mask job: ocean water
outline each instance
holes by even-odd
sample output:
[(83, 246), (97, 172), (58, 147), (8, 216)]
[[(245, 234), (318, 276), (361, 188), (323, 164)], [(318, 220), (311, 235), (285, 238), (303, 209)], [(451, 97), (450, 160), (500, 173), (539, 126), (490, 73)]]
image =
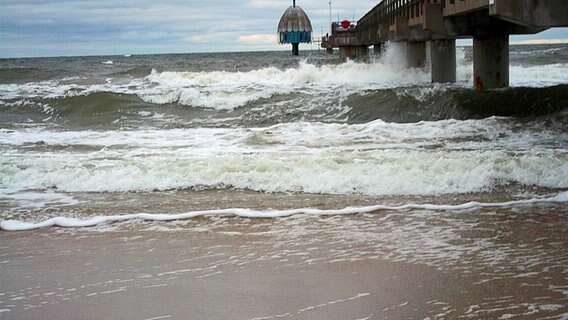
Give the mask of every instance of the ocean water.
[[(454, 84), (430, 84), (428, 68), (405, 68), (399, 49), (391, 46), (382, 57), (372, 57), (366, 62), (345, 61), (310, 50), (297, 59), (284, 52), (54, 58), (0, 59), (0, 180), (2, 219), (38, 222), (53, 216), (90, 216), (93, 199), (123, 197), (145, 203), (140, 194), (178, 193), (184, 201), (174, 213), (194, 209), (185, 206), (192, 193), (235, 190), (263, 194), (310, 195), (353, 198), (354, 204), (390, 197), (397, 204), (408, 204), (396, 197), (434, 197), (440, 205), (450, 204), (448, 196), (472, 194), (501, 194), (503, 201), (555, 196), (568, 190), (568, 132), (566, 108), (568, 103), (568, 46), (511, 46), (511, 89), (482, 93), (471, 90), (472, 66), (470, 48), (458, 49), (458, 82)], [(145, 208), (148, 213), (166, 213), (159, 204)], [(198, 210), (219, 209), (215, 199)]]
[[(508, 297), (472, 304), (467, 314), (472, 317), (558, 315), (565, 309), (567, 293), (568, 239), (568, 45), (543, 46), (511, 46), (510, 88), (482, 93), (473, 92), (471, 48), (459, 48), (456, 84), (431, 84), (428, 68), (407, 68), (396, 46), (389, 47), (382, 57), (371, 57), (365, 61), (345, 61), (318, 51), (304, 51), (299, 58), (284, 52), (0, 59), (0, 227), (5, 230), (27, 230), (60, 226), (63, 232), (113, 232), (130, 228), (151, 232), (164, 231), (246, 233), (247, 226), (265, 224), (275, 241), (305, 251), (305, 265), (315, 260), (303, 239), (317, 234), (337, 245), (337, 254), (316, 259), (332, 262), (382, 258), (426, 265), (445, 270), (475, 273), (479, 284), (514, 275), (537, 289), (524, 300)], [(437, 309), (441, 317), (455, 315), (453, 308)], [(364, 245), (367, 250), (354, 251), (345, 244)]]

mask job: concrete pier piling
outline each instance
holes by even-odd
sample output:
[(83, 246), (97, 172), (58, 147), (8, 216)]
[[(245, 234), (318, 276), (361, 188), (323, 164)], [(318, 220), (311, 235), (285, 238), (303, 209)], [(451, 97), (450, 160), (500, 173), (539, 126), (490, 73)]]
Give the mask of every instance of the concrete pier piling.
[(425, 66), (426, 60), (426, 42), (408, 42), (406, 48), (406, 56), (407, 66), (413, 68), (420, 68)]
[(381, 44), (375, 44), (373, 47), (373, 54), (378, 55), (382, 54), (383, 50), (383, 45)]
[(456, 82), (456, 41), (452, 39), (447, 40), (434, 40), (429, 42), (429, 47), (431, 66), (431, 77), (433, 83), (452, 83)]
[(350, 59), (355, 59), (362, 58), (368, 56), (369, 50), (367, 46), (344, 46), (339, 48), (339, 51), (340, 57)]
[(495, 35), (479, 37), (474, 37), (473, 42), (474, 81), (475, 90), (482, 91), (486, 89), (501, 88), (509, 87), (509, 35)]

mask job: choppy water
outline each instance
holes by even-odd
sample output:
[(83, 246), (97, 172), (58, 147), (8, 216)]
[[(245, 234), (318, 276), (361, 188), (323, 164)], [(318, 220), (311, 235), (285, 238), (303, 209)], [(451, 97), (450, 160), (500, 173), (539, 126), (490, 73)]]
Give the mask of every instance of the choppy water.
[(553, 193), (568, 188), (567, 134), (566, 105), (568, 100), (567, 47), (529, 46), (512, 48), (511, 89), (479, 94), (471, 90), (471, 63), (468, 48), (459, 50), (458, 83), (450, 85), (430, 84), (428, 69), (404, 69), (396, 49), (391, 47), (383, 57), (367, 62), (343, 61), (316, 51), (299, 60), (281, 53), (255, 53), (20, 59), (9, 59), (0, 61), (0, 146), (2, 150), (0, 183), (9, 212), (20, 206), (12, 199), (22, 192), (144, 192), (189, 189), (201, 190), (231, 188), (257, 191), (376, 196), (407, 195), (439, 195), (487, 192), (512, 185), (547, 188)]
[[(406, 69), (396, 48), (389, 48), (383, 57), (363, 62), (346, 61), (314, 51), (296, 59), (285, 53), (246, 53), (10, 59), (0, 60), (0, 218), (3, 230), (23, 230), (54, 226), (80, 227), (109, 232), (133, 227), (133, 222), (145, 220), (143, 230), (197, 232), (205, 230), (235, 233), (252, 236), (249, 217), (291, 217), (266, 223), (274, 248), (284, 244), (292, 250), (307, 250), (304, 238), (327, 242), (333, 238), (345, 245), (359, 244), (361, 251), (321, 251), (316, 260), (331, 263), (379, 258), (427, 265), (447, 271), (474, 273), (479, 284), (513, 276), (540, 288), (527, 298), (479, 302), (471, 306), (469, 316), (521, 315), (560, 315), (566, 304), (567, 214), (568, 156), (568, 46), (511, 46), (511, 89), (480, 93), (472, 91), (472, 65), (470, 48), (458, 49), (458, 82), (454, 84), (431, 84), (428, 69)], [(519, 242), (518, 235), (530, 231), (530, 243)], [(434, 310), (451, 315), (461, 314), (456, 308)], [(502, 222), (513, 229), (491, 228)]]
[[(519, 190), (539, 188), (543, 197), (562, 193), (568, 186), (568, 134), (566, 106), (568, 99), (567, 46), (513, 46), (511, 52), (511, 89), (481, 93), (471, 90), (472, 66), (469, 47), (458, 49), (458, 82), (454, 84), (430, 84), (428, 68), (406, 69), (400, 52), (394, 45), (380, 58), (372, 57), (366, 62), (344, 61), (317, 51), (300, 58), (291, 57), (286, 53), (253, 53), (6, 59), (0, 61), (0, 146), (2, 150), (0, 176), (4, 217), (14, 218), (26, 212), (28, 204), (44, 208), (46, 198), (67, 199), (56, 202), (63, 206), (78, 203), (82, 193), (147, 193), (181, 190), (247, 190), (256, 192), (337, 195), (357, 197), (421, 196), (440, 196), (511, 191), (508, 197), (497, 199), (505, 201), (518, 199)], [(26, 214), (26, 219), (40, 221), (46, 216)], [(159, 208), (149, 208), (150, 213), (162, 213)], [(69, 214), (62, 206), (61, 215)]]

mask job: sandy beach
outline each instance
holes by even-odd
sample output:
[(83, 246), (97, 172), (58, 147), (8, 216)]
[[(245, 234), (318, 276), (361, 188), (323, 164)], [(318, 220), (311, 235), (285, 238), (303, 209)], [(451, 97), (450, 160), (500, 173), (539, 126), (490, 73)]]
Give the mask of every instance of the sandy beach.
[(467, 210), (460, 212), (384, 212), (347, 216), (313, 217), (299, 216), (271, 219), (252, 219), (233, 217), (205, 217), (183, 221), (161, 223), (136, 221), (75, 229), (51, 228), (25, 232), (0, 232), (0, 319), (362, 319), (562, 319), (567, 316), (567, 217), (561, 203), (494, 210)]

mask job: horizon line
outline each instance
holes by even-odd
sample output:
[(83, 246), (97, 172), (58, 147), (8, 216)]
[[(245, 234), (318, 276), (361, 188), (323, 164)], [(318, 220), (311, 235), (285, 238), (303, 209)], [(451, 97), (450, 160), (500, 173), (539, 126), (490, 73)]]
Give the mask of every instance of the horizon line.
[[(231, 53), (278, 52), (288, 52), (289, 50), (267, 48), (263, 50), (220, 51), (205, 51), (183, 52), (171, 52), (149, 53), (131, 53), (109, 54), (87, 54), (67, 55), (23, 56), (0, 56), (0, 60), (5, 59), (28, 59), (51, 58), (82, 57), (119, 57), (117, 56), (126, 57), (133, 56), (156, 55), (174, 55), (197, 54), (216, 54)], [(568, 38), (564, 39), (533, 39), (509, 42), (513, 46), (520, 45), (555, 45), (568, 44)], [(456, 47), (471, 47), (473, 43), (457, 43)], [(302, 50), (305, 51), (319, 51), (324, 49), (318, 47), (318, 50)], [(473, 39), (456, 39), (463, 41), (470, 41)]]

